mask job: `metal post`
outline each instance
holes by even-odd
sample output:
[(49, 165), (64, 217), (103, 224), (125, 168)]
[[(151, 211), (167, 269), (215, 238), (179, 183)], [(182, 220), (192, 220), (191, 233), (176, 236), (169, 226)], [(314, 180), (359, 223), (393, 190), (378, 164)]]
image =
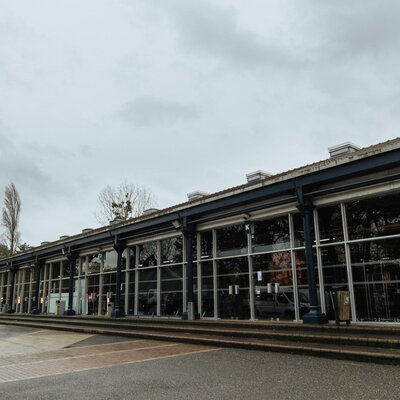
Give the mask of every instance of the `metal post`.
[(304, 235), (305, 245), (305, 258), (307, 269), (307, 277), (309, 288), (309, 304), (310, 302), (309, 312), (303, 316), (303, 323), (320, 324), (328, 322), (326, 315), (321, 313), (320, 307), (318, 303), (317, 289), (315, 279), (313, 257), (313, 250), (312, 229), (311, 229), (313, 206), (311, 201), (304, 201), (303, 194), (302, 192), (298, 196), (300, 204), (297, 207), (301, 213), (303, 218)]
[(40, 293), (40, 273), (42, 265), (36, 259), (35, 266), (36, 277), (35, 296), (35, 303), (33, 308), (31, 312), (31, 314), (40, 314), (40, 297), (39, 299)]
[(114, 241), (114, 248), (117, 253), (117, 262), (116, 283), (115, 306), (112, 312), (111, 317), (124, 317), (125, 315), (124, 309), (121, 303), (121, 299), (122, 267), (122, 255), (126, 247), (125, 243), (119, 242), (117, 236)]
[(194, 284), (193, 269), (193, 241), (194, 227), (191, 225), (189, 226), (186, 218), (184, 218), (182, 222), (182, 232), (184, 236), (186, 243), (186, 263), (187, 301), (187, 320), (195, 320), (197, 316), (195, 308), (194, 297), (194, 292), (193, 288)]
[(71, 316), (76, 314), (74, 310), (73, 309), (73, 301), (74, 283), (74, 279), (76, 263), (77, 255), (74, 253), (68, 253), (66, 255), (68, 259), (70, 268), (69, 273), (69, 286), (68, 305), (68, 309), (64, 311), (64, 315), (68, 315)]
[(14, 307), (14, 294), (15, 276), (16, 275), (18, 268), (16, 267), (12, 267), (10, 268), (11, 278), (10, 297), (9, 299), (10, 303), (10, 304), (6, 312), (9, 313), (13, 313), (15, 312)]

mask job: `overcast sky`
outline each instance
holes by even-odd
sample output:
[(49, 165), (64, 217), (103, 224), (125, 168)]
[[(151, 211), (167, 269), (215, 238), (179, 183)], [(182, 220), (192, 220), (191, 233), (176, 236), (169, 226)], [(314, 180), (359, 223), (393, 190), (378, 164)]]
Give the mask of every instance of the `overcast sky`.
[(186, 200), (187, 193), (196, 190), (213, 192), (246, 182), (245, 174), (260, 169), (276, 173), (326, 158), (328, 147), (349, 140), (363, 147), (399, 136), (400, 118), (400, 5), (400, 1), (235, 0), (0, 0), (0, 194), (10, 181), (16, 183), (22, 202), (20, 228), (23, 240), (34, 246), (45, 240), (56, 240), (62, 234), (77, 234), (84, 228), (98, 226), (94, 216), (99, 191), (107, 184), (117, 184), (124, 180), (146, 186), (158, 197), (158, 207), (163, 208)]

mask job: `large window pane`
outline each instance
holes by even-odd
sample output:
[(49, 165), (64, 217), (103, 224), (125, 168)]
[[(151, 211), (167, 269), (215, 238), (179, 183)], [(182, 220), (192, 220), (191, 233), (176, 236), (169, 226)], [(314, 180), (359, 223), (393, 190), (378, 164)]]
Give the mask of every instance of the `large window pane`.
[(249, 270), (247, 257), (241, 257), (237, 258), (220, 260), (217, 265), (218, 273), (217, 277), (218, 281), (218, 313), (220, 318), (237, 319), (247, 319), (250, 317), (249, 296)]
[(253, 266), (253, 273), (254, 293), (255, 309), (256, 317), (260, 319), (273, 317), (294, 319), (295, 315), (295, 309), (293, 289), (293, 284), (291, 260), (291, 252), (276, 252), (252, 257)]
[(212, 231), (207, 231), (209, 232), (202, 232), (201, 235), (201, 259), (210, 258), (214, 257), (213, 256), (213, 238)]
[(172, 238), (166, 239), (161, 241), (161, 256), (163, 264), (173, 263), (177, 263), (182, 262), (182, 250), (183, 252), (182, 243), (182, 237)]
[(87, 291), (88, 299), (88, 314), (90, 314), (97, 315), (98, 311), (99, 299), (99, 283), (100, 279), (99, 275), (92, 275), (87, 278), (88, 280), (88, 293)]
[[(307, 272), (307, 268), (305, 258), (305, 250), (299, 250), (295, 252), (296, 268), (296, 272), (298, 287), (298, 299), (300, 307), (299, 311), (300, 313), (300, 317), (305, 313), (309, 311), (309, 289)], [(318, 295), (317, 297), (318, 303), (320, 302), (319, 283), (318, 271), (316, 254), (314, 250), (313, 258), (314, 274), (314, 278), (317, 285), (317, 289)]]
[(183, 286), (182, 269), (182, 265), (175, 265), (173, 266), (163, 266), (161, 269), (161, 311), (162, 315), (175, 316), (182, 314), (183, 304)]
[(333, 320), (335, 319), (335, 309), (334, 302), (336, 301), (334, 292), (341, 290), (348, 290), (348, 282), (346, 260), (345, 249), (343, 245), (339, 245), (335, 246), (322, 247), (321, 250), (322, 267), (324, 279), (325, 293), (326, 312), (328, 319)]
[(254, 236), (252, 242), (253, 252), (257, 252), (270, 251), (289, 248), (290, 246), (289, 222), (287, 215), (269, 220), (254, 222)]
[(139, 270), (139, 288), (138, 311), (139, 315), (157, 315), (157, 268), (148, 268), (146, 269)]
[(200, 264), (201, 268), (201, 291), (202, 313), (202, 317), (214, 317), (214, 291), (213, 268), (213, 262), (204, 262)]
[[(304, 231), (303, 218), (302, 216), (299, 212), (298, 214), (294, 214), (292, 215), (293, 221), (293, 228), (294, 234), (293, 241), (294, 247), (301, 247), (305, 245), (304, 236)], [(315, 233), (314, 224), (312, 221), (311, 226), (311, 233), (313, 242), (315, 242)]]
[(100, 254), (96, 254), (94, 255), (89, 257), (89, 262), (87, 270), (87, 274), (93, 274), (98, 273), (100, 272), (101, 258), (101, 252)]
[(217, 230), (217, 257), (224, 257), (238, 255), (247, 253), (247, 236), (244, 229), (244, 224), (230, 226)]
[(364, 238), (384, 236), (396, 234), (400, 234), (400, 194), (389, 196), (360, 200), (349, 203), (346, 206), (347, 222), (348, 226), (349, 238), (353, 240)]
[(135, 294), (135, 271), (129, 271), (129, 277), (128, 296), (128, 308), (126, 311), (127, 314), (134, 314)]
[(104, 263), (103, 268), (103, 272), (107, 272), (114, 271), (117, 269), (117, 252), (114, 250), (110, 251), (108, 251), (103, 253), (103, 259)]
[(61, 269), (60, 271), (61, 265), (61, 263), (59, 262), (53, 262), (52, 265), (51, 279), (57, 279), (60, 277)]
[(364, 321), (400, 321), (400, 239), (396, 239), (357, 243), (350, 246), (355, 299), (356, 303), (357, 319)]
[(318, 220), (321, 244), (324, 243), (343, 241), (344, 238), (343, 233), (343, 229), (341, 213), (341, 209), (340, 205), (333, 205), (335, 206), (324, 207), (318, 209)]
[(153, 266), (157, 265), (157, 242), (148, 242), (150, 243), (146, 243), (139, 246), (139, 267), (144, 267)]

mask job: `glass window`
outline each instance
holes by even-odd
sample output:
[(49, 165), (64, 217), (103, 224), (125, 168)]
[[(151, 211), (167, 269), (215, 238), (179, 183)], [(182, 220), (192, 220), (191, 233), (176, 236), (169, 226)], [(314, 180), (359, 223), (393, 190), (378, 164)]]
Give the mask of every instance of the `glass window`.
[(244, 224), (230, 226), (217, 230), (217, 255), (220, 257), (224, 257), (238, 255), (247, 253), (247, 234), (245, 233)]
[(291, 253), (287, 251), (285, 252), (281, 252), (265, 254), (266, 255), (253, 256), (253, 269), (256, 286), (265, 286), (269, 283), (278, 283), (285, 286), (293, 284), (291, 260)]
[[(103, 261), (104, 259), (103, 270), (105, 272), (116, 271), (117, 269), (118, 255), (116, 251), (115, 250), (111, 250), (103, 253)], [(122, 255), (122, 263), (121, 270), (126, 270), (128, 249), (125, 249)]]
[(87, 270), (87, 274), (99, 273), (100, 271), (101, 260), (102, 254), (100, 253), (90, 256), (89, 257), (89, 261)]
[(347, 222), (348, 226), (349, 238), (353, 240), (364, 238), (384, 236), (396, 234), (400, 234), (400, 194), (361, 200), (348, 203), (346, 206)]
[(127, 314), (134, 314), (135, 294), (135, 271), (130, 271), (129, 273), (128, 271), (129, 277), (128, 296), (128, 310), (126, 310)]
[(87, 278), (88, 280), (88, 293), (87, 291), (88, 299), (88, 314), (90, 315), (94, 314), (95, 316), (98, 312), (99, 300), (99, 283), (100, 279), (99, 275), (92, 275)]
[(182, 262), (182, 237), (177, 237), (175, 238), (166, 239), (161, 241), (161, 256), (163, 264), (173, 263), (177, 263)]
[(157, 268), (147, 268), (139, 270), (139, 286), (138, 311), (139, 315), (157, 315)]
[(157, 265), (157, 243), (155, 240), (154, 242), (150, 242), (143, 244), (139, 246), (139, 267), (144, 267), (153, 266)]
[[(62, 264), (62, 276), (63, 278), (71, 276), (70, 275), (70, 261), (68, 260), (66, 260), (61, 262)], [(77, 258), (75, 264), (75, 266), (74, 275), (78, 275), (79, 265), (79, 258)]]
[[(303, 218), (302, 216), (299, 212), (298, 214), (294, 214), (292, 215), (293, 219), (293, 226), (294, 236), (293, 241), (294, 247), (302, 247), (305, 245), (304, 236), (304, 231)], [(313, 218), (311, 218), (311, 233), (313, 242), (315, 243), (315, 231), (314, 227)]]
[(237, 319), (248, 319), (250, 316), (249, 289), (249, 269), (247, 257), (238, 257), (236, 258), (219, 260), (217, 265), (218, 295), (218, 314), (220, 318)]
[(134, 247), (129, 249), (129, 268), (131, 269), (135, 269), (136, 265), (136, 254), (135, 252), (136, 248)]
[(320, 240), (321, 244), (323, 243), (343, 241), (344, 238), (343, 233), (343, 229), (341, 213), (341, 209), (340, 205), (331, 206), (318, 209), (318, 220), (320, 235)]
[(340, 245), (336, 246), (329, 246), (321, 248), (321, 254), (323, 270), (324, 280), (324, 285), (336, 285), (340, 286), (347, 285), (348, 281), (347, 277), (346, 258), (344, 246)]
[[(298, 298), (300, 309), (299, 308), (300, 317), (309, 311), (309, 290), (307, 272), (307, 268), (305, 258), (305, 254), (304, 250), (295, 251), (296, 267), (296, 271), (298, 286)], [(317, 298), (318, 304), (320, 301), (319, 280), (316, 253), (314, 250), (313, 262), (314, 268), (314, 278), (317, 285)]]
[(201, 293), (202, 313), (202, 317), (214, 317), (214, 290), (213, 267), (213, 262), (204, 262), (200, 264), (201, 272)]
[(103, 271), (106, 272), (115, 271), (117, 268), (117, 252), (114, 250), (110, 251), (108, 251), (103, 253), (103, 260), (104, 262), (103, 267)]
[(182, 265), (166, 266), (161, 268), (161, 315), (176, 316), (182, 314), (183, 302), (183, 286)]
[(60, 262), (53, 262), (52, 265), (51, 279), (56, 279), (60, 278), (60, 271), (61, 265), (60, 267)]
[(197, 234), (193, 234), (192, 239), (192, 254), (193, 260), (197, 260), (198, 255), (197, 252)]
[(202, 232), (201, 235), (201, 259), (210, 258), (214, 257), (213, 256), (213, 238), (212, 231), (207, 231), (209, 232)]
[(355, 299), (357, 315), (357, 319), (363, 321), (400, 321), (400, 239), (396, 239), (357, 243), (350, 246)]
[(253, 251), (254, 252), (272, 251), (291, 247), (290, 245), (289, 222), (287, 216), (280, 217), (254, 223)]

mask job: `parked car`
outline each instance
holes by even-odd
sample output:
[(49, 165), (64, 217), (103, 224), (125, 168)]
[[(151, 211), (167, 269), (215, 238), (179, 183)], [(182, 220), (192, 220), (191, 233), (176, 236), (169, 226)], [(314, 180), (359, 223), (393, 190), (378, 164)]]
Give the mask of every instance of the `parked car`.
[[(267, 287), (255, 287), (255, 310), (258, 317), (278, 316), (290, 318), (295, 318), (295, 310), (294, 293), (291, 289), (286, 291), (283, 287), (278, 293), (268, 293)], [(309, 303), (307, 298), (303, 292), (299, 292), (299, 299), (300, 315), (301, 315), (307, 312), (309, 308)]]

